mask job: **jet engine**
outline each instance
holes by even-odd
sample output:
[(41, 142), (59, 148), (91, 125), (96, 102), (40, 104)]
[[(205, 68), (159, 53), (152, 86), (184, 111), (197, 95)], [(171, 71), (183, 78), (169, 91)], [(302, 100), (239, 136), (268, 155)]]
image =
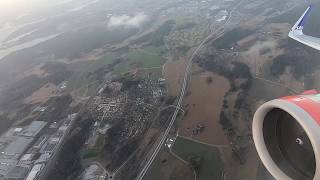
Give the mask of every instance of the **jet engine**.
[(258, 108), (254, 115), (252, 128), (253, 134), (253, 138), (259, 156), (266, 169), (270, 172), (275, 179), (280, 180), (295, 179), (293, 180), (308, 179), (320, 180), (320, 94), (314, 90), (310, 90), (300, 95), (284, 97), (267, 102)]

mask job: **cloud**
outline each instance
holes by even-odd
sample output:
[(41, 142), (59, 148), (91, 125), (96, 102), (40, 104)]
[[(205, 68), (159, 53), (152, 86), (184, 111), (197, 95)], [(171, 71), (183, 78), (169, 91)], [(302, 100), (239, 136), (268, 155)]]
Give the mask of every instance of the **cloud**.
[(109, 27), (117, 27), (121, 26), (132, 27), (139, 27), (145, 22), (148, 20), (148, 16), (143, 13), (139, 13), (133, 16), (124, 15), (116, 16), (112, 16), (109, 21), (108, 26)]

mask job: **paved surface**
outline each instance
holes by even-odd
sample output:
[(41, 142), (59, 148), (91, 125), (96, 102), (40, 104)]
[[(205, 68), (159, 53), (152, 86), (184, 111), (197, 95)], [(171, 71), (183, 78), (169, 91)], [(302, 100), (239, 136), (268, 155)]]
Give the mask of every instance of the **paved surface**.
[(227, 145), (216, 145), (203, 142), (189, 137), (179, 135), (177, 136), (194, 142), (197, 143), (205, 145), (216, 148), (228, 148), (231, 146)]

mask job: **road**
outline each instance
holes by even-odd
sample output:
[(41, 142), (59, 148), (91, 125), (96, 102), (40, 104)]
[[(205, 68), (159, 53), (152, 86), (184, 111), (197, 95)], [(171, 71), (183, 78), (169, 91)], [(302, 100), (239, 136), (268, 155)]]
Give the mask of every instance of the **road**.
[[(159, 143), (160, 144), (157, 144), (155, 149), (145, 166), (138, 175), (136, 179), (137, 180), (142, 180), (152, 163), (161, 149), (177, 117), (182, 105), (183, 99), (184, 98), (187, 87), (187, 85), (193, 61), (195, 57), (206, 42), (213, 38), (216, 34), (217, 32), (215, 31), (206, 37), (199, 45), (188, 60), (186, 69), (180, 94), (178, 102), (176, 108), (168, 126), (164, 134)], [(233, 13), (240, 5), (244, 0), (241, 0), (239, 3), (234, 6), (230, 12), (228, 19), (225, 21), (224, 26), (225, 26), (229, 23)], [(222, 36), (224, 32), (222, 32), (213, 40), (215, 40)]]
[(192, 138), (185, 136), (179, 135), (176, 137), (182, 137), (180, 138), (186, 139), (190, 141), (192, 141), (196, 143), (208, 146), (215, 148), (228, 148), (231, 146), (227, 145), (216, 145), (203, 142)]
[(162, 111), (172, 107), (175, 108), (179, 108), (177, 109), (181, 110), (181, 112), (185, 113), (185, 111), (181, 108), (178, 107), (174, 105), (169, 105), (165, 107), (160, 110)]

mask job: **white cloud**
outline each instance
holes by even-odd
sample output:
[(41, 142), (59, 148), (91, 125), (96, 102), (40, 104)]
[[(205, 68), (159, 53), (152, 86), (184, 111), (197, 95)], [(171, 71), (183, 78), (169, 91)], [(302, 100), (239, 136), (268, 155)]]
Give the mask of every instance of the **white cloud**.
[(121, 26), (132, 27), (138, 27), (142, 25), (142, 24), (148, 20), (148, 16), (146, 14), (142, 13), (139, 13), (133, 16), (124, 15), (116, 16), (112, 16), (109, 21), (108, 26), (109, 27), (117, 27)]

